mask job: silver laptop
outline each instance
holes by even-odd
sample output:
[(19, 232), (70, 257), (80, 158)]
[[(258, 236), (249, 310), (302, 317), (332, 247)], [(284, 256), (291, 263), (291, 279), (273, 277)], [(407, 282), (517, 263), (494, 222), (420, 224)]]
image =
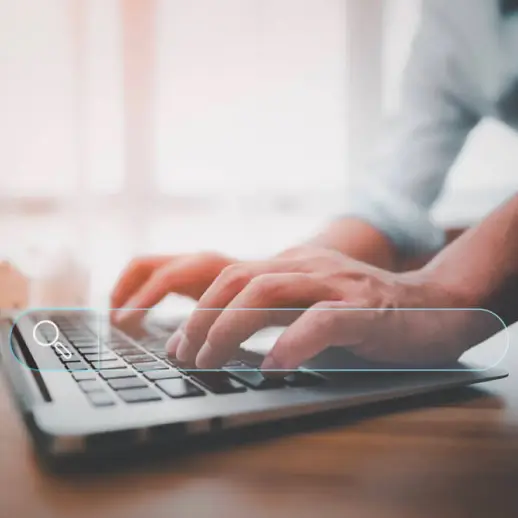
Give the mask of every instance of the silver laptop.
[(163, 347), (172, 330), (150, 323), (130, 331), (112, 327), (105, 318), (99, 331), (99, 319), (80, 311), (46, 312), (29, 312), (17, 320), (5, 319), (0, 324), (3, 369), (39, 453), (49, 458), (66, 458), (79, 455), (93, 456), (116, 450), (134, 450), (138, 447), (172, 443), (179, 444), (184, 439), (194, 440), (255, 424), (329, 411), (362, 405), (461, 386), (504, 377), (508, 374), (500, 369), (474, 370), (472, 365), (458, 363), (445, 370), (433, 372), (389, 371), (363, 363), (342, 348), (332, 347), (295, 371), (280, 377), (265, 377), (258, 368), (263, 356), (243, 347), (235, 358), (218, 371), (202, 371), (191, 369), (167, 357)]

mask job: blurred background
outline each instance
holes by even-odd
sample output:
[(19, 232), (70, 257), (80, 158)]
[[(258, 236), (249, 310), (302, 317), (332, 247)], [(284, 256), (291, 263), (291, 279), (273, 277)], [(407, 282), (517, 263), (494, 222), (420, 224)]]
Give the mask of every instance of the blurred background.
[[(80, 298), (54, 302), (103, 304), (120, 269), (133, 255), (216, 249), (244, 258), (265, 256), (304, 239), (345, 208), (348, 182), (361, 171), (384, 123), (398, 111), (398, 86), (419, 16), (420, 2), (411, 0), (0, 0), (0, 259), (7, 259), (32, 278), (46, 283), (77, 281)], [(518, 162), (517, 136), (496, 122), (488, 119), (472, 135), (435, 210), (435, 216), (447, 226), (474, 222), (494, 207), (516, 184), (515, 166)]]

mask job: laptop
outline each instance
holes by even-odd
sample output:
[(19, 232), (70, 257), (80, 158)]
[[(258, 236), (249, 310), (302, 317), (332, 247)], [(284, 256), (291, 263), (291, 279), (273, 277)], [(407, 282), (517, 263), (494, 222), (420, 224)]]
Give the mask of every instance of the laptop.
[(115, 328), (107, 319), (86, 311), (67, 311), (32, 311), (16, 319), (3, 319), (0, 323), (0, 333), (3, 370), (38, 453), (52, 459), (101, 456), (114, 451), (134, 451), (139, 447), (194, 441), (261, 423), (317, 414), (389, 400), (478, 383), (507, 376), (506, 372), (497, 368), (475, 370), (471, 364), (457, 363), (448, 369), (431, 372), (397, 371), (371, 368), (343, 348), (331, 347), (295, 371), (275, 377), (264, 376), (258, 368), (263, 356), (250, 348), (241, 348), (233, 359), (218, 371), (198, 371), (167, 357), (164, 346), (173, 329), (151, 322), (132, 330)]

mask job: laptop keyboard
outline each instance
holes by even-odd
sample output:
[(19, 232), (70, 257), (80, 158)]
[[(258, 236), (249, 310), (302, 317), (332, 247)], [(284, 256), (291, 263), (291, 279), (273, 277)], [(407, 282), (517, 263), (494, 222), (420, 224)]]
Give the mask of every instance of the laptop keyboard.
[(206, 371), (188, 370), (177, 360), (169, 358), (163, 348), (170, 333), (161, 333), (158, 329), (142, 338), (131, 338), (113, 326), (109, 326), (99, 343), (97, 332), (98, 322), (90, 321), (77, 316), (58, 316), (51, 317), (70, 344), (71, 357), (66, 359), (56, 354), (93, 406), (106, 407), (121, 403), (132, 404), (201, 397), (207, 394), (224, 395), (262, 390), (315, 386), (325, 381), (324, 377), (309, 371), (297, 370), (282, 378), (267, 378), (254, 366), (241, 359), (232, 360), (219, 371)]

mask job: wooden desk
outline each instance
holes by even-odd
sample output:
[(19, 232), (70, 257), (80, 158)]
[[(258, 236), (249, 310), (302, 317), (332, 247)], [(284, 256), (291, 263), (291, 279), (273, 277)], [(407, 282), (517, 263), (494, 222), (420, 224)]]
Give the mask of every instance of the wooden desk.
[[(236, 446), (134, 467), (117, 473), (62, 477), (45, 472), (34, 458), (24, 429), (4, 389), (0, 390), (0, 518), (141, 517), (282, 517), (417, 517), (421, 518), (498, 517), (518, 517), (518, 349), (513, 343), (504, 364), (511, 372), (511, 378), (486, 384), (477, 389), (468, 389), (354, 413), (354, 418), (319, 429), (250, 442)], [(513, 330), (514, 343), (518, 337), (516, 325)]]

